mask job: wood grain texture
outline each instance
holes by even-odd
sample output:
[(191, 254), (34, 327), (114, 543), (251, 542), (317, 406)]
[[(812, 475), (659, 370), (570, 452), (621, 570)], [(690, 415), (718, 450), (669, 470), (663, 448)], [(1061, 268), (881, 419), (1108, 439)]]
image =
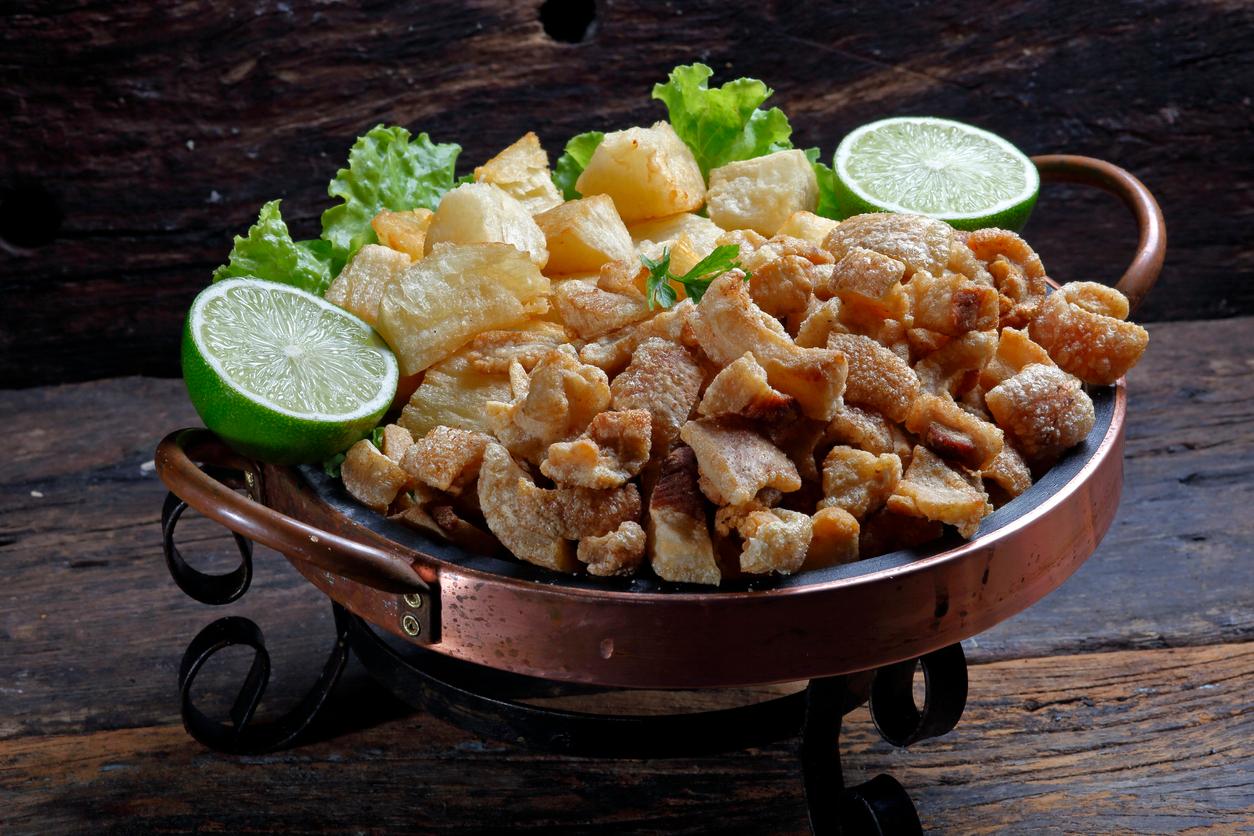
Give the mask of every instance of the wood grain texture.
[[(592, 826), (687, 833), (710, 825), (756, 832), (800, 831), (805, 817), (793, 747), (787, 744), (717, 758), (650, 762), (562, 759), (483, 741), (408, 710), (371, 683), (354, 663), (334, 695), (334, 716), (315, 730), (315, 743), (275, 756), (231, 759), (209, 754), (185, 736), (177, 717), (176, 669), (184, 646), (201, 627), (223, 614), (249, 616), (264, 629), (275, 669), (260, 717), (278, 716), (311, 684), (329, 648), (333, 630), (328, 603), (277, 555), (259, 550), (254, 588), (237, 605), (209, 609), (184, 598), (169, 580), (160, 556), (158, 517), (164, 490), (147, 464), (160, 435), (197, 421), (179, 381), (130, 378), (0, 392), (0, 425), (8, 430), (9, 460), (0, 473), (0, 825), (5, 833), (82, 829), (105, 821), (123, 829), (453, 830), (516, 824), (525, 829), (579, 831)], [(928, 825), (943, 831), (1042, 830), (1163, 832), (1210, 825), (1227, 831), (1249, 821), (1254, 802), (1250, 697), (1254, 630), (1254, 525), (1247, 513), (1253, 484), (1254, 319), (1151, 324), (1151, 350), (1131, 378), (1126, 484), (1119, 518), (1096, 555), (1054, 595), (968, 644), (973, 693), (968, 715), (952, 735), (899, 754), (878, 741), (862, 713), (850, 732), (852, 781), (889, 770), (911, 790)], [(179, 543), (196, 565), (227, 568), (234, 548), (219, 528), (190, 519), (180, 526)], [(227, 652), (210, 666), (202, 699), (224, 709), (249, 658)], [(713, 706), (745, 698), (746, 692), (646, 695), (654, 708)], [(582, 704), (622, 709), (626, 696), (605, 694)]]
[[(558, 758), (481, 740), (422, 714), (413, 714), (271, 756), (227, 757), (206, 752), (176, 724), (0, 740), (0, 823), (16, 832), (95, 828), (105, 820), (131, 831), (282, 831), (457, 832), (507, 829), (546, 832), (624, 831), (805, 833), (805, 811), (793, 742), (710, 758), (639, 761)], [(843, 735), (847, 779), (856, 782), (888, 770), (911, 790), (926, 828), (936, 832), (1177, 832), (1195, 827), (1227, 832), (1254, 825), (1254, 672), (1254, 644), (1121, 652), (999, 662), (972, 667), (970, 698), (961, 725), (947, 736), (898, 751), (879, 740), (863, 708), (849, 716)], [(364, 712), (391, 700), (363, 684), (354, 703), (339, 702), (340, 710)], [(668, 697), (672, 709), (691, 708), (681, 692)]]
[[(797, 143), (831, 150), (848, 129), (876, 117), (925, 112), (980, 123), (1034, 153), (1069, 152), (1108, 158), (1141, 176), (1163, 202), (1171, 240), (1166, 271), (1142, 316), (1157, 320), (1240, 315), (1254, 310), (1254, 254), (1247, 231), (1254, 213), (1254, 159), (1248, 154), (1254, 89), (1254, 7), (1215, 0), (1096, 3), (822, 4), (773, 2), (736, 8), (711, 0), (673, 5), (601, 0), (594, 32), (583, 44), (558, 43), (543, 33), (538, 2), (297, 4), (258, 0), (252, 3), (102, 4), (78, 0), (10, 5), (1, 10), (0, 187), (27, 225), (50, 226), (43, 216), (61, 214), (63, 222), (40, 247), (0, 242), (0, 285), (7, 311), (0, 324), (0, 386), (25, 386), (122, 374), (177, 375), (177, 337), (187, 304), (266, 200), (280, 196), (297, 236), (314, 236), (329, 182), (355, 136), (379, 121), (399, 123), (463, 145), (465, 171), (528, 130), (534, 128), (554, 155), (574, 132), (639, 124), (663, 115), (647, 92), (674, 64), (703, 59), (723, 78), (747, 74), (768, 80), (795, 125)], [(1047, 190), (1027, 231), (1057, 278), (1114, 280), (1132, 247), (1132, 223), (1110, 199), (1060, 187)]]

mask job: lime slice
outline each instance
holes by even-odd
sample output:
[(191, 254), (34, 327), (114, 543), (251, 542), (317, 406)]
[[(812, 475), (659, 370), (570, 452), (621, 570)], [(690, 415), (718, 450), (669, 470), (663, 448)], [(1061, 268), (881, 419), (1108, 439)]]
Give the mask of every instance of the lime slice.
[(960, 122), (932, 117), (900, 117), (881, 120), (857, 128), (840, 143), (835, 154), (836, 199), (844, 217), (867, 212), (887, 212), (921, 214), (943, 220), (960, 229), (999, 227), (1018, 231), (1026, 222), (1040, 189), (1038, 172), (1030, 159), (1007, 141), (987, 131)]
[(263, 461), (285, 464), (321, 461), (351, 445), (375, 426), (393, 400), (399, 373), (393, 354), (366, 322), (317, 296), (291, 286), (247, 277), (220, 281), (203, 290), (193, 302), (186, 321), (182, 349), (183, 372), (190, 398), (206, 426), (243, 454)]

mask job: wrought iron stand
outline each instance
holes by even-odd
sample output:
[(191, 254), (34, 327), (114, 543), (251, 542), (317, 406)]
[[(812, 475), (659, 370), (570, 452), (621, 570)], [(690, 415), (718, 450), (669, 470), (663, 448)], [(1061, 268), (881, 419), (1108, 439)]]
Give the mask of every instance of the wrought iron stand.
[[(352, 651), (373, 677), (407, 703), (482, 736), (555, 753), (608, 758), (688, 757), (733, 751), (800, 736), (800, 758), (811, 829), (817, 834), (903, 834), (923, 832), (914, 805), (900, 783), (883, 773), (860, 785), (845, 787), (839, 751), (839, 735), (843, 716), (866, 701), (879, 735), (900, 748), (949, 732), (962, 716), (967, 694), (967, 667), (961, 645), (954, 644), (924, 656), (867, 672), (812, 680), (803, 691), (754, 704), (704, 712), (654, 716), (605, 715), (544, 708), (520, 701), (526, 698), (596, 690), (497, 671), (416, 647), (400, 653), (361, 619), (334, 603), (336, 639), (318, 680), (297, 706), (274, 722), (253, 722), (269, 679), (270, 661), (262, 632), (253, 621), (239, 617), (220, 618), (203, 629), (188, 646), (180, 666), (179, 681), (182, 717), (190, 735), (213, 750), (231, 754), (260, 754), (294, 745), (322, 710)], [(252, 544), (234, 534), (242, 561), (236, 569), (221, 575), (206, 575), (187, 564), (174, 542), (174, 529), (188, 505), (169, 493), (162, 512), (163, 549), (169, 571), (182, 592), (210, 606), (230, 603), (245, 595), (252, 578)], [(252, 647), (255, 656), (225, 723), (211, 718), (195, 707), (190, 691), (199, 671), (214, 654), (231, 644)], [(926, 685), (922, 709), (916, 706), (913, 688), (916, 666), (921, 667)], [(231, 474), (207, 472), (227, 482)]]

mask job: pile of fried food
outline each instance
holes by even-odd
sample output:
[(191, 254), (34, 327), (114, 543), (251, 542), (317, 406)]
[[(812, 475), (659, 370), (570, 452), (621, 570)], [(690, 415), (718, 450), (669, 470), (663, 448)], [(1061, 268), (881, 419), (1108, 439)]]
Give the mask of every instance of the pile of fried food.
[[(474, 180), (447, 193), (436, 211), (382, 212), (373, 223), (379, 242), (358, 251), (326, 296), (374, 324), (396, 353), (413, 393), (396, 422), (350, 449), (341, 469), (347, 491), (374, 510), (478, 552), (501, 552), (555, 571), (625, 577), (648, 567), (663, 580), (711, 585), (747, 575), (796, 573), (922, 544), (951, 526), (969, 539), (993, 508), (1014, 498), (1094, 426), (1094, 406), (1084, 386), (1112, 384), (1140, 358), (1149, 335), (1128, 320), (1128, 300), (1107, 286), (1077, 281), (1049, 294), (1043, 262), (1017, 234), (993, 228), (966, 233), (924, 216), (865, 214), (839, 222), (817, 216), (815, 176), (802, 151), (782, 151), (716, 168), (706, 181), (687, 147), (662, 123), (607, 134), (576, 182), (580, 199), (563, 200), (550, 179), (548, 157), (531, 133), (476, 170)], [(641, 262), (667, 254), (676, 276), (728, 243), (738, 248), (737, 266), (712, 280), (696, 302), (675, 282), (678, 303), (664, 310), (645, 293), (649, 271)]]

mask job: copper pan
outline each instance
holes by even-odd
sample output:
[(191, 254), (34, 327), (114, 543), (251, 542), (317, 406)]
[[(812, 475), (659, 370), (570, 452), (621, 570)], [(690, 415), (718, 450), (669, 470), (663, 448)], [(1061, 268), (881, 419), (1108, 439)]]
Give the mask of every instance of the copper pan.
[[(694, 688), (780, 682), (860, 671), (915, 657), (977, 634), (1029, 606), (1059, 586), (1095, 550), (1115, 515), (1121, 490), (1126, 391), (1122, 380), (1092, 392), (1099, 417), (1091, 435), (1022, 496), (985, 519), (975, 540), (943, 540), (929, 552), (906, 551), (745, 588), (724, 590), (671, 586), (647, 579), (617, 582), (554, 575), (508, 560), (478, 556), (426, 539), (358, 507), (315, 469), (260, 465), (237, 456), (206, 430), (181, 430), (167, 436), (156, 449), (156, 469), (169, 489), (198, 511), (243, 536), (276, 549), (326, 595), (378, 627), (411, 642), (463, 660), (537, 677), (623, 687)], [(1146, 188), (1125, 170), (1093, 158), (1057, 155), (1033, 158), (1044, 181), (1091, 184), (1117, 195), (1135, 214), (1141, 236), (1133, 261), (1116, 286), (1137, 305), (1160, 273), (1166, 243), (1162, 212)], [(201, 471), (198, 462), (243, 470), (251, 494), (246, 497)]]

